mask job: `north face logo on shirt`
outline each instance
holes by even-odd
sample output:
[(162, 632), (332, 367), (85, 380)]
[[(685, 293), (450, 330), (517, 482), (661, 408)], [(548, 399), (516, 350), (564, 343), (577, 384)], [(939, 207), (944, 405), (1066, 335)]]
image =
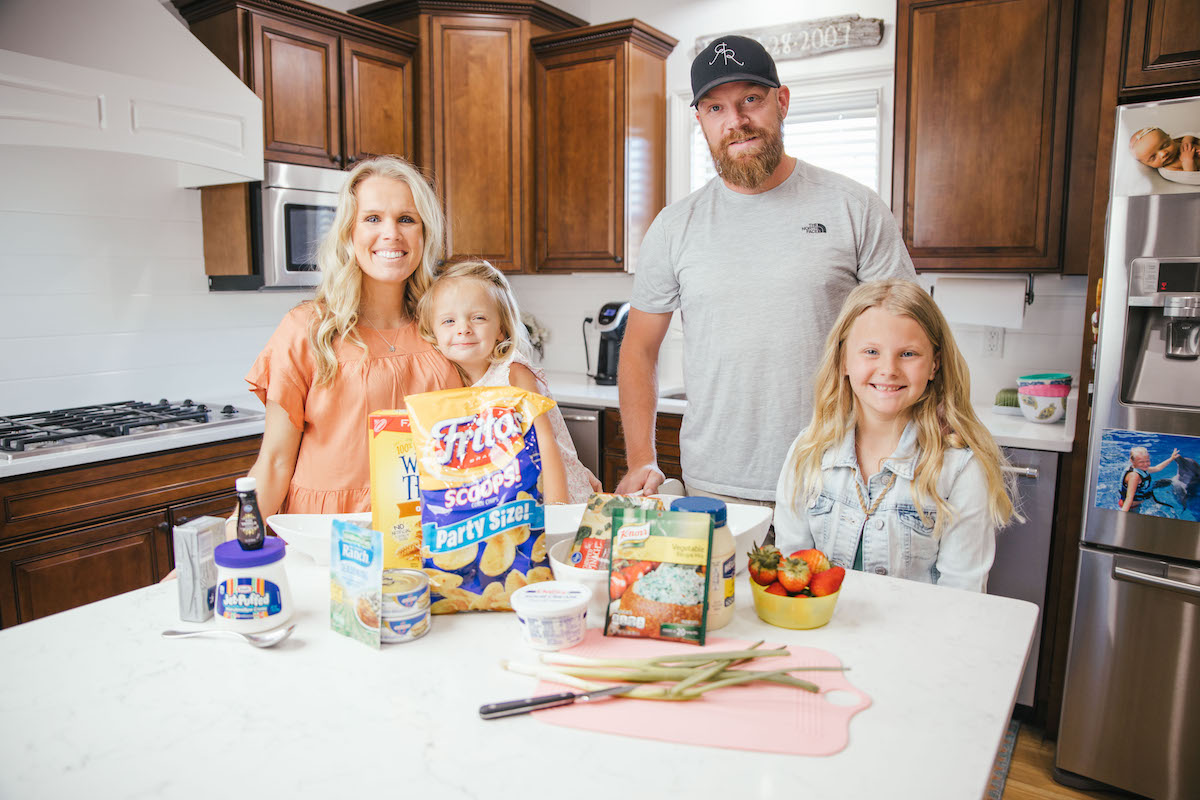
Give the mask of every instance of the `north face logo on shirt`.
[(810, 233), (823, 233), (827, 232), (826, 225), (819, 223), (810, 223), (802, 228), (803, 231)]

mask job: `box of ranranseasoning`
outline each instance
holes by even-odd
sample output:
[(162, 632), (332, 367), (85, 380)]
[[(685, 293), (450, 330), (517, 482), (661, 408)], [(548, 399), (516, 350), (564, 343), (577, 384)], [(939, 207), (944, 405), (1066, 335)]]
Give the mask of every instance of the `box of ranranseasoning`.
[(369, 414), (369, 443), (372, 528), (383, 534), (384, 569), (406, 568), (421, 569), (421, 525), (416, 457), (408, 415), (406, 410), (381, 410)]

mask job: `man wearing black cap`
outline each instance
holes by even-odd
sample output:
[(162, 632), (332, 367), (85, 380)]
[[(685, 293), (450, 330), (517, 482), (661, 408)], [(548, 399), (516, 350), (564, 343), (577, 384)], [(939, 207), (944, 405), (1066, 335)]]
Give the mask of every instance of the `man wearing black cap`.
[(811, 165), (783, 153), (782, 124), (789, 106), (790, 91), (780, 83), (773, 59), (755, 39), (731, 35), (715, 39), (694, 59), (691, 69), (692, 101), (719, 175), (690, 196), (665, 208), (650, 227), (640, 249), (631, 306), (619, 363), (619, 394), (629, 470), (617, 490), (654, 492), (663, 479), (653, 446), (657, 389), (656, 362), (674, 310), (679, 309), (683, 326), (685, 383), (689, 402), (680, 435), (682, 471), (688, 493), (770, 503), (790, 444), (812, 416), (812, 382), (826, 337), (848, 292), (862, 280), (916, 277), (893, 216), (874, 192), (844, 176)]

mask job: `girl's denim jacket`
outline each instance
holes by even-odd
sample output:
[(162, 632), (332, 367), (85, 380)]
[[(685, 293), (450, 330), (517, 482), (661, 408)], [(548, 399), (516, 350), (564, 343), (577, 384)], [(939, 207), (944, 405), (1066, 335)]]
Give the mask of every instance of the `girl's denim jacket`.
[[(815, 500), (795, 496), (795, 475), (790, 467), (794, 442), (778, 484), (774, 522), (777, 546), (786, 555), (799, 549), (815, 547), (823, 551), (833, 563), (851, 569), (861, 535), (863, 542), (863, 569), (867, 572), (983, 592), (995, 553), (995, 529), (988, 512), (986, 474), (970, 449), (947, 448), (936, 490), (956, 513), (943, 526), (937, 539), (931, 534), (937, 510), (930, 502), (925, 504), (927, 524), (919, 517), (912, 494), (912, 482), (919, 453), (916, 441), (916, 426), (909, 422), (894, 453), (883, 461), (880, 471), (863, 484), (856, 457), (854, 430), (822, 456), (822, 488)], [(860, 486), (868, 509), (876, 502), (892, 474), (896, 480), (869, 519), (865, 516), (855, 486)]]

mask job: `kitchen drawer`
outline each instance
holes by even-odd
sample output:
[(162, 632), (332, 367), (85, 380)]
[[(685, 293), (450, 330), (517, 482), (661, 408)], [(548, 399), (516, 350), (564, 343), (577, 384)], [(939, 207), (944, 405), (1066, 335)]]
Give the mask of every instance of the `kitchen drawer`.
[(24, 544), (0, 548), (0, 627), (5, 628), (149, 585), (163, 578), (170, 569), (170, 545), (166, 513), (159, 511), (113, 522), (107, 522)]
[[(677, 462), (680, 458), (679, 435), (683, 415), (665, 414), (659, 413), (657, 416), (655, 442), (657, 453), (660, 460), (664, 457)], [(623, 456), (625, 452), (625, 444), (619, 411), (607, 408), (604, 412), (604, 423), (605, 451), (619, 452)]]
[(256, 436), (148, 455), (20, 476), (0, 483), (0, 542), (31, 537), (152, 509), (165, 509), (169, 506), (229, 491), (236, 478), (246, 474), (256, 458), (261, 438)]

